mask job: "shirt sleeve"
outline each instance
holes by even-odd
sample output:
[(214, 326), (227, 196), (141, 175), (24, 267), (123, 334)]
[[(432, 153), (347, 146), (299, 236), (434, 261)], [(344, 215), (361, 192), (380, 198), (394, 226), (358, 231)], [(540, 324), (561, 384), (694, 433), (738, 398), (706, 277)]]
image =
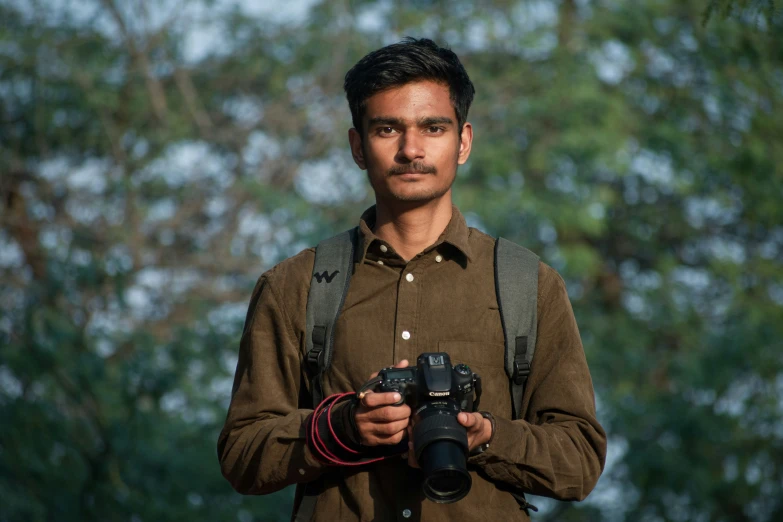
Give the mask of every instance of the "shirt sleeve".
[(298, 408), (301, 380), (302, 355), (299, 346), (299, 339), (277, 293), (266, 276), (260, 278), (253, 293), (243, 331), (230, 404), (225, 424), (218, 441), (218, 452), (222, 473), (238, 492), (246, 494), (268, 494), (294, 483), (312, 481), (328, 468), (313, 456), (306, 443), (306, 424), (313, 410)]
[(470, 458), (469, 462), (478, 466), (493, 480), (508, 484), (533, 494), (564, 500), (582, 500), (592, 491), (604, 467), (606, 452), (606, 434), (596, 418), (594, 390), (574, 315), (562, 278), (552, 269), (542, 264), (539, 276), (539, 307), (536, 348), (523, 401), (524, 420), (511, 420), (496, 416), (496, 430), (492, 442), (485, 452)]

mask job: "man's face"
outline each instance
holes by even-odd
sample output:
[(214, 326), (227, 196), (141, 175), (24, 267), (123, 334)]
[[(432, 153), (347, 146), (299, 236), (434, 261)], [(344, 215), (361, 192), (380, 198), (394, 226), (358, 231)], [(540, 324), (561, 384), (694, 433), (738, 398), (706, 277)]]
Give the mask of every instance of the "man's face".
[(466, 122), (460, 134), (448, 86), (430, 81), (423, 81), (408, 84), (380, 92), (367, 99), (363, 125), (363, 136), (355, 129), (349, 130), (349, 139), (354, 160), (360, 168), (366, 169), (377, 201), (387, 203), (404, 202), (425, 202), (449, 196), (458, 165), (467, 162), (472, 142), (472, 126)]

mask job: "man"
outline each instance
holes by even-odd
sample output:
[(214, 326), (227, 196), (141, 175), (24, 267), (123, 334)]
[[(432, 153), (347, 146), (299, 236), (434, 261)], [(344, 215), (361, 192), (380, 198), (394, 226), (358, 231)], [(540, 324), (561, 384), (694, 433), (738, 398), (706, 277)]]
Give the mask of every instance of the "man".
[[(423, 352), (447, 352), (454, 363), (466, 363), (484, 380), (481, 407), (486, 413), (461, 413), (458, 420), (467, 430), (472, 488), (465, 498), (449, 505), (425, 501), (413, 452), (364, 465), (334, 465), (306, 439), (313, 409), (304, 407), (310, 392), (304, 371), (307, 297), (313, 276), (314, 249), (306, 250), (262, 274), (253, 293), (242, 338), (231, 404), (218, 445), (222, 471), (238, 492), (263, 495), (295, 483), (318, 484), (313, 521), (403, 520), (529, 520), (509, 490), (523, 491), (565, 500), (581, 500), (592, 490), (604, 466), (606, 437), (595, 417), (593, 389), (577, 328), (562, 279), (547, 264), (539, 264), (536, 351), (522, 402), (522, 418), (513, 421), (509, 382), (504, 370), (504, 339), (494, 282), (494, 239), (468, 226), (450, 199), (457, 168), (469, 159), (474, 129), (466, 120), (475, 89), (455, 54), (427, 40), (409, 39), (368, 54), (346, 74), (345, 87), (353, 119), (348, 141), (356, 164), (367, 172), (377, 203), (362, 215), (353, 276), (336, 326), (332, 362), (323, 379), (324, 395), (358, 390), (373, 372), (392, 364), (402, 368)], [(342, 402), (332, 411), (333, 431), (323, 436), (337, 438), (359, 458), (404, 442), (410, 426), (408, 406), (392, 406), (400, 398), (392, 393), (370, 393), (360, 403)]]

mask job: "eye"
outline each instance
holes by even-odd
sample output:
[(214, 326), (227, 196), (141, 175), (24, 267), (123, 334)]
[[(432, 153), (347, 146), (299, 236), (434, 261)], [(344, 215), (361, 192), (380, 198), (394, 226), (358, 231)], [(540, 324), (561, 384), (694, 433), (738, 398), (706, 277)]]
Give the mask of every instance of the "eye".
[(437, 126), (431, 126), (427, 128), (427, 132), (431, 134), (437, 134), (443, 132), (445, 129), (443, 127)]
[(378, 134), (383, 135), (389, 135), (393, 134), (396, 130), (392, 127), (388, 126), (384, 127), (379, 127), (377, 130)]

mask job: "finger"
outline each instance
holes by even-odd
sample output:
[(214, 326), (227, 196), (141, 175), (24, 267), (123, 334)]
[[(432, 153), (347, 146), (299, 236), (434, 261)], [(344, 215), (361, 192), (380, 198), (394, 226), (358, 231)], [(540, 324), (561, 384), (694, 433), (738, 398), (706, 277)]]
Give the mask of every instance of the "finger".
[(366, 402), (366, 398), (371, 394), (372, 394), (376, 393), (372, 390), (366, 390), (359, 394), (358, 394), (360, 406), (367, 407)]
[(405, 420), (380, 424), (376, 423), (369, 426), (367, 431), (372, 435), (379, 438), (387, 438), (401, 433), (403, 437), (407, 435), (407, 419)]
[(356, 416), (356, 421), (364, 421), (372, 423), (390, 423), (399, 421), (403, 421), (407, 422), (410, 416), (410, 407), (403, 405), (398, 407), (394, 406), (388, 406), (370, 409), (366, 411), (357, 411)]
[(364, 438), (363, 443), (365, 445), (371, 446), (376, 445), (392, 445), (400, 443), (405, 437), (405, 430), (403, 429), (392, 434), (381, 434), (377, 435), (371, 434)]
[(373, 437), (374, 442), (375, 443), (371, 445), (395, 445), (400, 443), (405, 438), (404, 431), (399, 433), (398, 433), (388, 437)]
[(375, 408), (383, 406), (390, 406), (400, 401), (401, 397), (398, 392), (386, 392), (382, 393), (372, 393), (368, 394), (362, 399), (362, 403), (368, 408)]

